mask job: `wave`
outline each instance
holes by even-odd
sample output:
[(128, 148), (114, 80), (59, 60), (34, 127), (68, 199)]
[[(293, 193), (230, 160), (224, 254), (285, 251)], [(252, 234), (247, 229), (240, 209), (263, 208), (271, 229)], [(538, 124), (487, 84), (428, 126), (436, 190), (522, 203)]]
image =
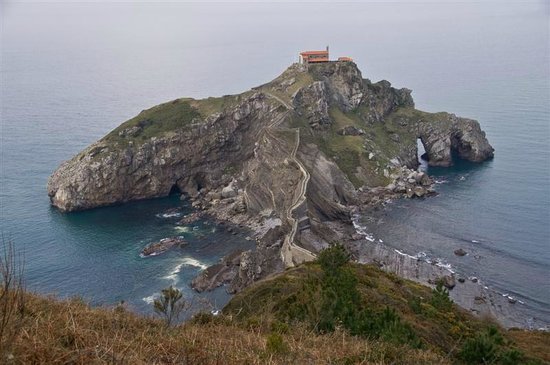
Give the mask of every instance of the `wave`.
[(157, 299), (159, 296), (159, 294), (155, 294), (142, 298), (142, 300), (148, 304), (152, 304), (156, 298)]
[(394, 248), (393, 250), (398, 254), (412, 259), (414, 260), (423, 261), (430, 264), (440, 267), (446, 270), (452, 274), (456, 273), (452, 265), (448, 263), (442, 258), (433, 258), (429, 256), (424, 252), (420, 252), (414, 255), (411, 255), (399, 250)]
[(191, 228), (187, 226), (177, 226), (173, 228), (175, 229), (175, 230), (179, 232), (185, 233), (189, 233), (191, 230)]
[(362, 226), (357, 222), (357, 218), (359, 218), (359, 215), (354, 215), (352, 218), (352, 223), (354, 227), (356, 232), (361, 235), (366, 239), (371, 242), (375, 242), (375, 238), (373, 234), (367, 232), (367, 228), (366, 226)]
[(178, 218), (182, 216), (182, 213), (180, 212), (172, 212), (170, 213), (159, 213), (155, 215), (158, 218), (162, 218), (166, 219), (173, 218)]
[(195, 259), (191, 258), (184, 258), (182, 262), (183, 265), (198, 267), (203, 270), (207, 268), (208, 266), (208, 265)]
[(187, 257), (181, 260), (167, 275), (163, 277), (164, 279), (171, 280), (176, 284), (179, 280), (178, 274), (179, 274), (184, 266), (191, 266), (200, 268), (202, 270), (207, 269), (208, 265), (193, 258)]

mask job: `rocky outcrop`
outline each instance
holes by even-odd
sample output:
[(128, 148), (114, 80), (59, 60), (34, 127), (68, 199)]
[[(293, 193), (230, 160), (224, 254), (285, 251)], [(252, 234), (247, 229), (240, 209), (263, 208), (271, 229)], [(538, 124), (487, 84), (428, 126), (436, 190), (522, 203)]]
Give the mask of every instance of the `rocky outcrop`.
[(401, 107), (414, 108), (414, 102), (411, 94), (411, 90), (406, 88), (398, 89), (391, 87), (391, 83), (385, 80), (374, 83), (367, 79), (364, 81), (365, 95), (363, 104), (367, 106), (369, 111), (365, 118), (368, 122), (382, 122), (386, 116)]
[(317, 81), (310, 85), (299, 90), (293, 99), (295, 109), (308, 120), (310, 127), (316, 129), (325, 127), (333, 123), (328, 113), (329, 105), (328, 103), (329, 97), (325, 82)]
[(141, 256), (144, 257), (151, 256), (155, 256), (163, 253), (173, 248), (178, 247), (182, 247), (188, 243), (180, 236), (174, 237), (164, 238), (157, 242), (155, 242), (145, 247), (141, 252)]
[(423, 120), (418, 121), (418, 136), (421, 140), (426, 152), (428, 162), (430, 166), (441, 166), (446, 167), (453, 164), (453, 153), (456, 153), (459, 158), (475, 162), (481, 162), (494, 157), (494, 150), (487, 140), (485, 133), (481, 129), (479, 123), (473, 120), (464, 118), (459, 118), (453, 114), (441, 113), (436, 122), (433, 121), (427, 122)]
[(234, 107), (178, 129), (162, 135), (154, 136), (142, 143), (122, 138), (116, 142), (109, 138), (105, 138), (93, 144), (71, 160), (63, 163), (48, 180), (48, 194), (53, 205), (64, 211), (71, 211), (87, 209), (135, 200), (166, 196), (173, 190), (192, 193), (206, 187), (218, 186), (224, 183), (223, 169), (232, 164), (237, 164), (252, 157), (255, 137), (260, 129), (273, 117), (269, 104), (262, 93), (256, 93), (244, 99)]

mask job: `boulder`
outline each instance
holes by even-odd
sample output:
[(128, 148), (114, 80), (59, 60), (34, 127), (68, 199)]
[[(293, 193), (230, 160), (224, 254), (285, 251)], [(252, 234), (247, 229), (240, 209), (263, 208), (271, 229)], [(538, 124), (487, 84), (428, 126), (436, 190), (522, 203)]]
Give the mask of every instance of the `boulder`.
[(464, 256), (468, 253), (466, 251), (461, 248), (460, 248), (456, 250), (455, 249), (454, 254), (457, 256)]
[(337, 134), (342, 135), (348, 135), (353, 136), (364, 135), (365, 133), (363, 129), (360, 129), (353, 126), (346, 126), (337, 131)]
[(445, 275), (439, 279), (443, 286), (450, 290), (451, 290), (455, 287), (456, 283), (454, 275)]
[(236, 197), (237, 196), (237, 192), (234, 188), (232, 184), (230, 184), (222, 189), (221, 193), (221, 197), (224, 199)]

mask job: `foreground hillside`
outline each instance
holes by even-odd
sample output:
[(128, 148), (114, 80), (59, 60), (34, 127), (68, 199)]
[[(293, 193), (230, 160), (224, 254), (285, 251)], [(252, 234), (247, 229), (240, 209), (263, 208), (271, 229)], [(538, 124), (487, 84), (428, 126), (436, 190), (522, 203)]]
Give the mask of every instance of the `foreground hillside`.
[[(303, 265), (257, 283), (235, 296), (220, 316), (200, 313), (187, 323), (168, 328), (162, 320), (137, 315), (120, 306), (112, 308), (92, 308), (79, 299), (61, 301), (26, 293), (24, 305), (10, 317), (4, 315), (9, 307), (3, 294), (0, 304), (3, 321), (0, 336), (2, 363), (21, 364), (265, 364), (465, 364), (476, 363), (499, 364), (544, 364), (549, 362), (550, 337), (548, 333), (499, 329), (488, 321), (480, 321), (451, 303), (443, 289), (433, 290), (383, 272), (372, 266), (349, 264), (343, 250), (338, 247), (323, 252), (317, 262)], [(9, 342), (10, 334), (15, 334), (14, 340)]]

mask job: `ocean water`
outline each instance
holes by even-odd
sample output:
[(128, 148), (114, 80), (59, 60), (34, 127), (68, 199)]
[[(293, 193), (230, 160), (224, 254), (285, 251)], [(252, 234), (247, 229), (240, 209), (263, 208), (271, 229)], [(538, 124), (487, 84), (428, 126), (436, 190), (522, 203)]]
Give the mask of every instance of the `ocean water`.
[[(113, 304), (123, 299), (139, 311), (151, 312), (145, 299), (171, 283), (183, 289), (189, 297), (194, 296), (187, 283), (203, 268), (233, 249), (252, 246), (243, 236), (230, 236), (207, 222), (200, 222), (198, 231), (179, 232), (174, 229), (174, 219), (157, 219), (156, 214), (181, 203), (173, 197), (65, 215), (50, 207), (46, 191), (47, 176), (62, 162), (143, 109), (181, 96), (202, 97), (238, 93), (277, 77), (305, 49), (322, 49), (329, 44), (332, 56), (352, 56), (366, 77), (374, 81), (387, 78), (394, 86), (411, 88), (418, 108), (429, 111), (447, 111), (479, 120), (496, 151), (495, 160), (478, 165), (460, 163), (450, 169), (429, 169), (440, 181), (438, 198), (396, 202), (365, 223), (373, 234), (401, 251), (413, 254), (420, 252), (446, 260), (459, 271), (475, 275), (490, 286), (515, 294), (533, 308), (534, 316), (548, 316), (550, 301), (550, 66), (549, 8), (546, 2), (401, 2), (387, 3), (341, 4), (159, 3), (1, 3), (1, 17), (0, 231), (24, 251), (27, 286), (33, 290), (65, 296), (80, 295), (95, 304)], [(191, 243), (183, 249), (143, 260), (138, 251), (150, 241), (182, 233)], [(220, 305), (228, 299), (221, 290), (211, 298)], [(459, 259), (452, 252), (461, 246), (470, 254)]]

